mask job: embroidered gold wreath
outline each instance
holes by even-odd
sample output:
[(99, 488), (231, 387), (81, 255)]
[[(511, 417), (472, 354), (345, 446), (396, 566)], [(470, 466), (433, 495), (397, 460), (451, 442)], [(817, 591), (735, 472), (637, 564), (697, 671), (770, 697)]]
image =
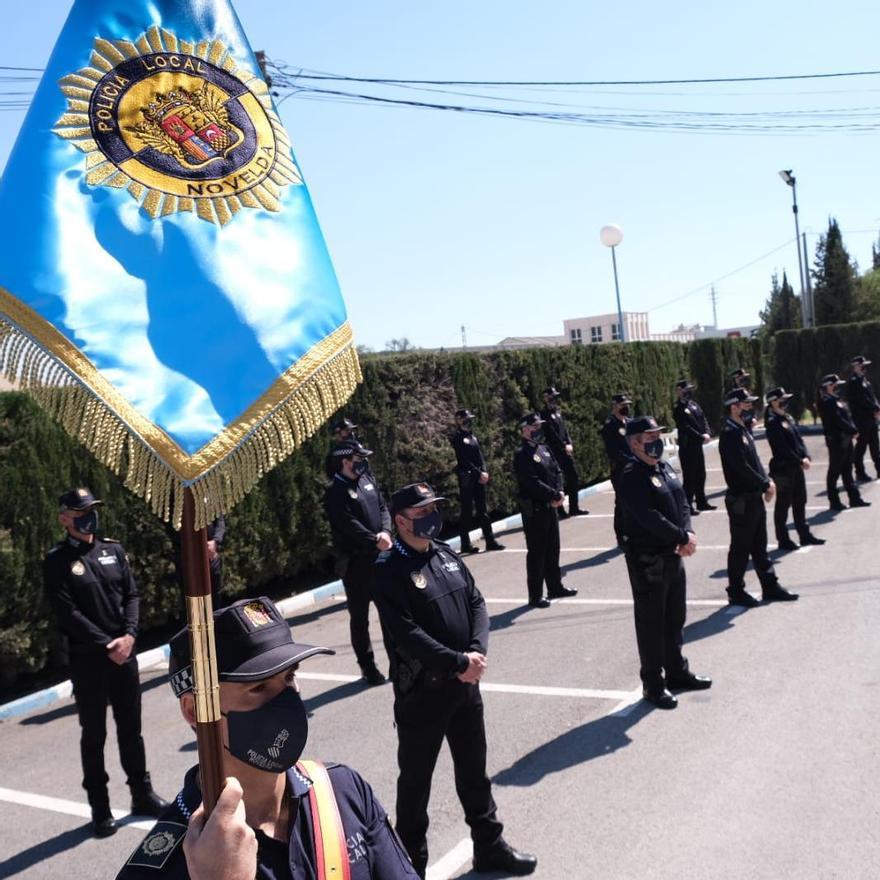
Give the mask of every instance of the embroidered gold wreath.
[(68, 105), (53, 131), (86, 154), (85, 179), (89, 185), (126, 188), (152, 218), (184, 211), (195, 211), (202, 219), (224, 225), (243, 207), (280, 211), (282, 187), (303, 182), (291, 155), (289, 139), (273, 107), (264, 81), (238, 65), (222, 41), (190, 43), (155, 25), (134, 41), (96, 39), (88, 66), (59, 80)]

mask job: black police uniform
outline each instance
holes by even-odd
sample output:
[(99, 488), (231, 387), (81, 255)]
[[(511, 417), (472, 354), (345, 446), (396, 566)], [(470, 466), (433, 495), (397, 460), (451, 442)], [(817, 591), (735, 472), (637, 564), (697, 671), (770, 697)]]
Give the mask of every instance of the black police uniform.
[(766, 512), (763, 495), (769, 489), (771, 481), (759, 457), (750, 431), (728, 417), (720, 433), (719, 448), (723, 472), (727, 487), (725, 503), (729, 518), (731, 540), (728, 556), (728, 595), (735, 600), (745, 594), (744, 577), (748, 562), (751, 556), (765, 599), (782, 590), (767, 554)]
[(640, 676), (646, 693), (654, 696), (688, 676), (688, 662), (682, 655), (683, 629), (686, 617), (686, 577), (683, 559), (675, 552), (678, 547), (688, 543), (691, 524), (690, 506), (681, 483), (668, 463), (659, 461), (652, 465), (634, 457), (625, 464), (620, 474), (618, 494), (623, 513), (626, 542), (626, 560), (633, 596), (636, 634), (641, 667)]
[[(579, 484), (579, 478), (573, 456), (566, 452), (565, 445), (573, 443), (561, 412), (558, 407), (546, 406), (540, 414), (545, 423), (544, 427), (545, 441), (561, 470), (564, 478), (565, 491), (569, 500), (569, 510), (567, 515), (576, 515), (586, 511), (581, 511), (578, 498)], [(565, 511), (560, 509), (559, 516), (566, 516)]]
[(878, 438), (878, 426), (877, 417), (880, 412), (880, 404), (872, 385), (866, 376), (859, 376), (854, 373), (848, 380), (847, 398), (852, 415), (853, 422), (858, 430), (858, 438), (855, 444), (853, 456), (856, 476), (860, 479), (868, 479), (864, 464), (865, 453), (868, 449), (879, 479), (880, 477), (880, 438)]
[(837, 481), (841, 477), (851, 504), (860, 505), (862, 502), (859, 490), (853, 479), (853, 438), (858, 430), (851, 417), (847, 405), (836, 396), (823, 393), (820, 402), (820, 412), (826, 444), (829, 451), (829, 462), (826, 479), (827, 496), (832, 507), (841, 507)]
[(620, 475), (624, 467), (631, 459), (630, 449), (626, 437), (626, 426), (628, 418), (615, 415), (611, 415), (603, 425), (599, 432), (604, 444), (610, 467), (610, 480), (615, 491), (614, 517), (613, 522), (616, 539), (619, 546), (624, 546), (625, 538), (623, 515), (618, 496), (619, 482)]
[[(228, 604), (222, 593), (222, 583), (223, 563), (220, 551), (226, 536), (226, 525), (225, 516), (221, 515), (207, 525), (207, 540), (215, 542), (217, 552), (213, 558), (209, 559), (209, 565), (212, 601), (212, 606), (215, 610), (223, 607)], [(177, 581), (183, 595), (185, 595), (185, 587), (183, 577), (180, 532), (176, 530), (169, 524), (165, 530), (173, 546)]]
[(343, 581), (349, 610), (351, 643), (358, 662), (365, 674), (377, 672), (369, 632), (369, 609), (374, 577), (374, 562), (379, 553), (376, 543), (378, 533), (391, 531), (391, 517), (380, 489), (371, 475), (363, 474), (354, 482), (337, 472), (325, 491), (324, 502), (325, 513), (330, 524), (337, 571)]
[[(464, 553), (472, 548), (469, 534), (474, 520), (480, 527), (488, 548), (492, 548), (496, 543), (487, 511), (486, 494), (486, 485), (480, 482), (481, 473), (487, 471), (485, 460), (477, 438), (471, 430), (459, 428), (451, 438), (457, 461), (456, 470), (460, 493), (461, 517), (460, 525), (461, 547)], [(474, 518), (474, 507), (477, 513)]]
[(704, 436), (710, 433), (706, 417), (698, 403), (690, 398), (680, 398), (675, 405), (673, 414), (677, 430), (678, 449), (684, 491), (690, 506), (705, 510), (711, 508), (705, 493), (706, 470), (703, 446)]
[(518, 485), (518, 497), (522, 512), (523, 526), (527, 549), (526, 559), (528, 594), (529, 601), (534, 604), (542, 599), (544, 581), (549, 597), (563, 593), (562, 577), (559, 564), (560, 550), (559, 522), (556, 508), (551, 506), (551, 502), (559, 500), (563, 487), (563, 477), (556, 459), (545, 445), (525, 439), (514, 457), (514, 470)]
[(69, 536), (49, 550), (43, 565), (44, 585), (62, 630), (68, 639), (70, 673), (81, 729), (81, 752), (84, 786), (94, 815), (110, 817), (107, 780), (104, 758), (107, 705), (111, 705), (116, 724), (121, 763), (134, 799), (144, 797), (152, 792), (141, 731), (141, 694), (137, 661), (134, 651), (126, 662), (120, 665), (110, 660), (106, 646), (113, 639), (127, 635), (137, 638), (139, 622), (139, 595), (125, 551), (119, 542), (95, 537), (90, 544)]
[[(390, 825), (389, 819), (376, 799), (370, 786), (358, 773), (344, 765), (328, 763), (326, 767), (332, 784), (347, 844), (351, 880), (394, 880), (417, 876)], [(259, 829), (255, 831), (258, 847), (256, 880), (314, 880), (318, 871), (314, 824), (308, 798), (312, 782), (295, 767), (286, 772), (290, 814), (289, 839), (282, 842)], [(189, 875), (182, 845), (190, 816), (202, 801), (197, 779), (197, 767), (193, 767), (186, 775), (183, 788), (119, 873), (116, 880), (187, 880)]]
[(766, 436), (772, 451), (769, 472), (776, 486), (776, 501), (774, 511), (774, 523), (777, 542), (782, 546), (790, 541), (787, 526), (788, 510), (792, 508), (795, 527), (802, 543), (809, 543), (811, 539), (809, 527), (806, 522), (805, 509), (807, 494), (803, 460), (809, 457), (795, 421), (789, 414), (780, 414), (769, 406), (765, 422)]
[(498, 819), (486, 768), (486, 743), (483, 706), (479, 684), (464, 684), (455, 677), (469, 667), (466, 652), (488, 653), (489, 619), (483, 598), (463, 560), (444, 543), (435, 540), (423, 555), (396, 539), (392, 549), (381, 554), (376, 566), (375, 594), (390, 661), (395, 696), (394, 715), (398, 736), (398, 779), (395, 827), (418, 872), (423, 875), (428, 862), (427, 831), (429, 823), (427, 809), (433, 771), (444, 737), (448, 742), (455, 768), (456, 787), (474, 843), (475, 858), (499, 844), (503, 827)]

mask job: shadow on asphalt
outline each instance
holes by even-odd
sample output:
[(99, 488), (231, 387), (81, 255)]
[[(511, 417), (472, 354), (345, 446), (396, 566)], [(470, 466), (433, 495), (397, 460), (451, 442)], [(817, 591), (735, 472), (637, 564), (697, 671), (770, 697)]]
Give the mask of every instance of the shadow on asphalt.
[(730, 613), (729, 607), (717, 609), (707, 617), (686, 625), (683, 631), (684, 644), (689, 644), (711, 636), (717, 635), (733, 628), (735, 620), (741, 612)]
[(347, 609), (347, 603), (343, 601), (337, 601), (332, 604), (301, 614), (288, 618), (288, 623), (291, 628), (319, 620), (329, 615), (334, 614)]
[(626, 732), (655, 708), (642, 700), (626, 715), (607, 715), (575, 728), (544, 744), (518, 759), (514, 764), (496, 774), (492, 781), (498, 785), (526, 787), (534, 785), (541, 781), (544, 777), (613, 753), (629, 745), (632, 741)]
[[(75, 715), (77, 711), (75, 703), (71, 701), (69, 704), (55, 708), (46, 712), (26, 717), (18, 723), (22, 725), (40, 725), (49, 723), (60, 718)], [(141, 689), (142, 694), (156, 688), (168, 683), (170, 677), (165, 673), (154, 677), (142, 684)], [(0, 877), (4, 876), (0, 873)]]
[(364, 680), (357, 680), (340, 684), (304, 701), (307, 711), (311, 717), (315, 710), (322, 707), (358, 694), (368, 690), (374, 690), (378, 688), (368, 686)]
[(7, 878), (13, 876), (92, 839), (90, 822), (80, 827), (63, 832), (48, 840), (40, 842), (0, 863), (0, 877)]
[(496, 631), (507, 628), (513, 625), (518, 617), (532, 610), (525, 602), (522, 606), (519, 606), (495, 615), (490, 616), (490, 631)]
[(560, 570), (564, 573), (606, 564), (615, 558), (623, 556), (623, 550), (616, 546), (590, 557), (562, 566)]

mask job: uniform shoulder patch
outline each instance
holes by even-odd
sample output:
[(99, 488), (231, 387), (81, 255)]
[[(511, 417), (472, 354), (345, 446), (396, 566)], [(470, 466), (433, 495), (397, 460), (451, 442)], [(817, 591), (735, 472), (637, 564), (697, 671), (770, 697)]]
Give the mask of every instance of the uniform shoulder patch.
[(121, 543), (121, 541), (117, 539), (110, 537), (103, 537), (101, 540), (106, 543), (119, 544)]
[(185, 824), (171, 821), (161, 820), (156, 824), (152, 830), (136, 849), (128, 860), (127, 865), (152, 868), (158, 870), (164, 867), (171, 856), (182, 842), (186, 834), (187, 828)]

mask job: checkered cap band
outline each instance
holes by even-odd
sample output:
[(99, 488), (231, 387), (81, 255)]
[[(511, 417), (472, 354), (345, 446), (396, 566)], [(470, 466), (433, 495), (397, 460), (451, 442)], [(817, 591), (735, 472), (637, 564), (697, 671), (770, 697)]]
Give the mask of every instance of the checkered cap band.
[(176, 697), (179, 698), (185, 693), (192, 691), (194, 686), (192, 674), (192, 666), (188, 666), (180, 669), (170, 676), (170, 683)]

